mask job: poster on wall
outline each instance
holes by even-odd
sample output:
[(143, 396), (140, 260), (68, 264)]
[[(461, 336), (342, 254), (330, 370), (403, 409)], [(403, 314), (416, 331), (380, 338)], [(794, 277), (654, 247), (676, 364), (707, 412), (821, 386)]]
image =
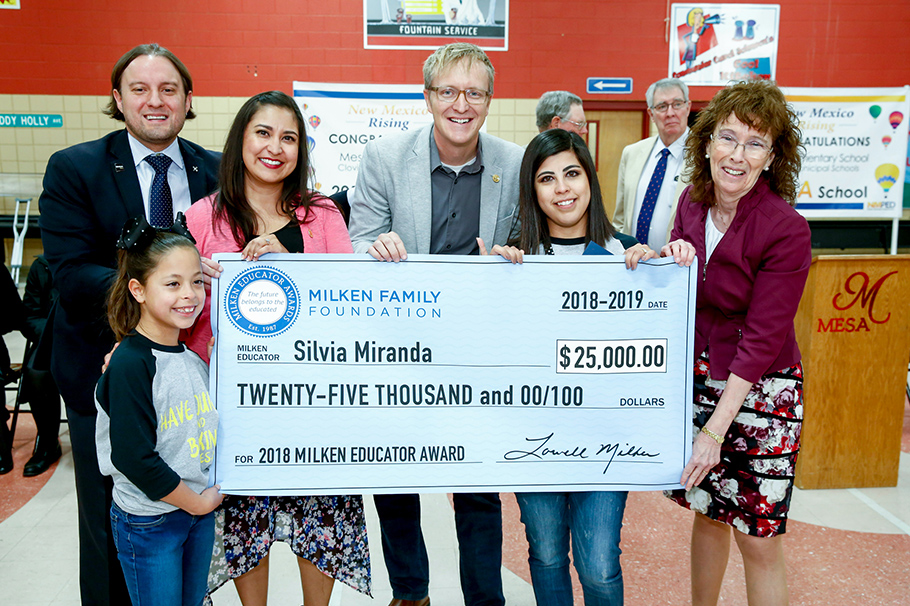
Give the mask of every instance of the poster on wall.
[[(904, 195), (903, 202), (904, 208), (910, 208), (910, 141), (908, 141), (907, 156), (906, 160), (904, 188)], [(908, 140), (910, 140), (910, 132), (908, 132)], [(907, 129), (910, 129), (909, 125)]]
[(671, 10), (669, 76), (684, 80), (689, 86), (722, 86), (732, 80), (757, 79), (775, 79), (778, 41), (780, 6), (769, 4), (673, 4)]
[(435, 49), (443, 45), (455, 42), (469, 42), (477, 45), (487, 51), (508, 51), (508, 28), (509, 0), (364, 0), (364, 49)]
[(327, 195), (331, 195), (354, 187), (363, 149), (369, 141), (391, 133), (414, 130), (432, 122), (432, 116), (427, 109), (421, 85), (384, 85), (293, 82), (294, 95), (307, 123), (307, 142), (312, 166), (311, 187)]
[(910, 115), (910, 87), (895, 88), (784, 88), (784, 92), (797, 115), (806, 152), (799, 177), (799, 189), (796, 209), (807, 218), (837, 217), (874, 218), (879, 219), (901, 217), (908, 150), (908, 119)]
[(0, 9), (20, 9), (20, 0), (0, 0)]

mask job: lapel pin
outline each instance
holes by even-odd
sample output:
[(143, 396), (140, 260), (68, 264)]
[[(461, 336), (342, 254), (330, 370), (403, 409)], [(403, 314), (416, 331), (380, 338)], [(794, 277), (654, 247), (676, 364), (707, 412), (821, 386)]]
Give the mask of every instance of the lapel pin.
[(314, 238), (313, 233), (311, 229), (308, 229), (308, 234), (310, 238)]
[(191, 167), (193, 172), (198, 172), (198, 167), (194, 165), (194, 166)]
[(115, 172), (119, 173), (124, 171), (124, 167), (122, 164), (116, 163), (115, 162), (114, 167)]
[(500, 175), (496, 174), (492, 175), (492, 177), (493, 183), (499, 183), (500, 181)]

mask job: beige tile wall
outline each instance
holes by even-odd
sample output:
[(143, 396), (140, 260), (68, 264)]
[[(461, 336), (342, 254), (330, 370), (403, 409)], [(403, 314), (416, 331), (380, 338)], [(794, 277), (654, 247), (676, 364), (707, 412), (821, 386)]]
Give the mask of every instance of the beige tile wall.
[(523, 146), (527, 145), (538, 133), (535, 123), (535, 110), (537, 103), (537, 99), (498, 99), (494, 98), (491, 103), (491, 108), (486, 123), (488, 133)]
[[(122, 127), (122, 123), (111, 119), (101, 113), (108, 100), (107, 96), (65, 96), (0, 94), (0, 113), (58, 114), (63, 116), (63, 128), (0, 128), (0, 172), (3, 176), (24, 175), (31, 177), (23, 179), (8, 178), (0, 179), (0, 215), (14, 215), (16, 197), (32, 197), (31, 215), (38, 214), (37, 198), (40, 192), (40, 179), (45, 170), (48, 159), (56, 151), (81, 142), (93, 140)], [(209, 149), (221, 150), (229, 127), (245, 98), (223, 97), (195, 97), (194, 102), (197, 118), (186, 123), (181, 135)], [(534, 116), (536, 99), (494, 99), (486, 125), (489, 133), (524, 146), (537, 134)], [(41, 253), (40, 239), (27, 237), (23, 257), (23, 265), (29, 266), (34, 255)], [(12, 253), (12, 239), (3, 241), (7, 263)]]
[[(77, 143), (96, 139), (111, 131), (123, 127), (121, 123), (104, 116), (101, 111), (109, 98), (102, 96), (0, 95), (0, 113), (22, 113), (59, 114), (63, 116), (63, 128), (0, 128), (0, 173), (43, 173), (48, 159), (55, 151)], [(224, 137), (236, 113), (246, 99), (229, 97), (194, 98), (194, 104), (198, 118), (187, 122), (181, 135), (209, 149), (219, 150), (223, 147)], [(537, 133), (534, 123), (535, 99), (493, 99), (487, 125), (488, 132), (524, 146)]]

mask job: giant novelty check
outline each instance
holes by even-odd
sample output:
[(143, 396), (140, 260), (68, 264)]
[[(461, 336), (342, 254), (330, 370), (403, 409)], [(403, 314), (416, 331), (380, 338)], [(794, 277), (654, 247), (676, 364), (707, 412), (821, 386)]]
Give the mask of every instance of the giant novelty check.
[(620, 257), (526, 257), (524, 265), (513, 265), (497, 257), (455, 257), (411, 255), (405, 263), (382, 263), (360, 255), (271, 255), (251, 264), (234, 254), (215, 256), (225, 270), (212, 289), (212, 315), (217, 341), (211, 368), (211, 388), (220, 416), (214, 479), (227, 494), (285, 495), (418, 492), (644, 490), (676, 487), (691, 450), (692, 349), (696, 272), (665, 260), (653, 261), (629, 272)]

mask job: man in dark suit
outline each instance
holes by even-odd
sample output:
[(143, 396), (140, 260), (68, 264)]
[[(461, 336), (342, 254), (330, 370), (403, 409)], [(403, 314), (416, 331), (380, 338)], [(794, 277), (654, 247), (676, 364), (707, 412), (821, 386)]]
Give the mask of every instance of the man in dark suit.
[(220, 155), (177, 137), (187, 119), (195, 118), (192, 109), (192, 79), (186, 67), (174, 54), (154, 43), (136, 47), (119, 59), (113, 68), (111, 100), (104, 113), (125, 123), (127, 128), (55, 153), (48, 162), (40, 202), (40, 224), (44, 248), (59, 295), (53, 326), (54, 334), (51, 369), (66, 406), (72, 445), (79, 512), (80, 548), (80, 585), (83, 604), (130, 604), (110, 532), (111, 480), (100, 474), (95, 451), (95, 424), (94, 387), (99, 377), (104, 356), (115, 343), (106, 319), (105, 297), (116, 273), (116, 241), (127, 219), (142, 214), (154, 224), (169, 225), (177, 213), (216, 189)]

